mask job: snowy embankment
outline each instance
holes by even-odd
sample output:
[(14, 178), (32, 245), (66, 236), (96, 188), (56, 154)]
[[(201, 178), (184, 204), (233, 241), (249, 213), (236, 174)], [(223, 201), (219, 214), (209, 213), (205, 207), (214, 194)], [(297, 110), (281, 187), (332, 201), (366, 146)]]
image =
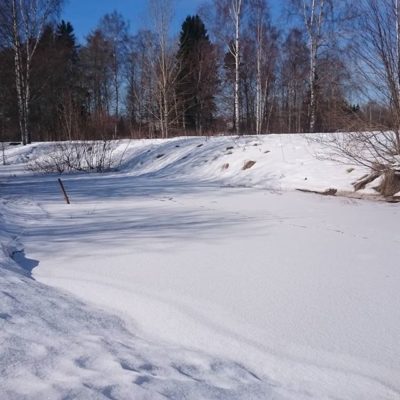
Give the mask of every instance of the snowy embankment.
[[(365, 168), (352, 165), (343, 164), (330, 160), (329, 152), (315, 140), (316, 135), (271, 135), (256, 137), (219, 137), (205, 138), (201, 137), (177, 138), (169, 140), (124, 140), (119, 142), (114, 152), (114, 158), (122, 163), (119, 169), (131, 176), (142, 176), (146, 175), (170, 178), (179, 178), (190, 182), (196, 180), (216, 182), (227, 185), (260, 188), (275, 190), (290, 190), (299, 189), (322, 190), (333, 188), (346, 192), (353, 192), (352, 183), (367, 172)], [(57, 147), (52, 143), (42, 143), (23, 148), (10, 149), (7, 155), (8, 162), (26, 165), (46, 157)], [(247, 161), (256, 162), (251, 168), (243, 170)], [(374, 193), (370, 187), (360, 193)]]
[[(63, 204), (55, 176), (36, 176), (24, 170), (26, 163), (51, 151), (51, 143), (8, 149), (6, 155), (10, 165), (0, 168), (2, 247), (0, 275), (1, 398), (12, 399), (91, 399), (312, 399), (398, 399), (400, 395), (400, 292), (398, 205), (301, 194), (280, 189), (304, 188), (322, 190), (332, 187), (345, 191), (364, 171), (328, 161), (318, 161), (313, 155), (324, 150), (300, 136), (273, 136), (262, 138), (195, 138), (121, 143), (117, 152), (124, 157), (120, 172), (105, 175), (89, 174), (65, 175), (63, 179), (73, 204)], [(257, 162), (248, 170), (241, 169), (248, 160)]]

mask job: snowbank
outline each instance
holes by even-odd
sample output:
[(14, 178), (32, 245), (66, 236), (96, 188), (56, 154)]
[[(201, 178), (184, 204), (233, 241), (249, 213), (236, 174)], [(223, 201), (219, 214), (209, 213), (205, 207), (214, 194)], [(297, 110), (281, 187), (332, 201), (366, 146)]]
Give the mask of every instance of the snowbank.
[[(122, 172), (135, 176), (147, 176), (219, 182), (224, 185), (242, 186), (280, 190), (308, 189), (313, 190), (322, 190), (333, 188), (344, 191), (353, 191), (351, 183), (366, 173), (365, 168), (346, 164), (341, 164), (331, 160), (327, 150), (314, 140), (312, 135), (279, 135), (235, 137), (188, 137), (165, 140), (124, 140), (116, 143), (115, 158), (123, 163), (119, 166)], [(37, 143), (28, 146), (11, 149), (7, 151), (7, 162), (16, 165), (26, 165), (47, 156), (55, 147), (55, 143)], [(243, 169), (247, 161), (255, 161), (254, 167)]]

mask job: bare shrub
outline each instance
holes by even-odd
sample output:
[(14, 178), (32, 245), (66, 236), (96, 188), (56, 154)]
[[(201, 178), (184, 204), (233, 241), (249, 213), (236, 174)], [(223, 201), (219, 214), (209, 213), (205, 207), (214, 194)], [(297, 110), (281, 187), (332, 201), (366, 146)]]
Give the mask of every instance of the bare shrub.
[(100, 141), (72, 141), (59, 143), (55, 146), (55, 150), (44, 156), (29, 163), (27, 168), (32, 171), (50, 173), (61, 173), (78, 171), (101, 172), (106, 172), (118, 167), (122, 161), (116, 157), (115, 152), (118, 143), (116, 141), (102, 140)]
[(366, 131), (362, 130), (360, 131), (350, 132), (346, 133), (342, 132), (321, 135), (311, 138), (312, 141), (317, 141), (330, 150), (328, 157), (336, 161), (343, 162), (349, 162), (366, 167), (374, 171), (379, 172), (396, 167), (399, 162), (399, 157), (400, 151), (397, 138), (398, 133), (391, 130), (384, 130)]
[(392, 196), (400, 191), (400, 152), (398, 138), (400, 132), (391, 130), (377, 130), (375, 131), (362, 131), (343, 133), (326, 134), (311, 138), (312, 141), (317, 141), (325, 147), (329, 149), (321, 158), (342, 162), (348, 162), (366, 167), (370, 170), (370, 173), (363, 176), (353, 183), (355, 191), (362, 190), (370, 183), (381, 177), (383, 182), (374, 189), (384, 196)]

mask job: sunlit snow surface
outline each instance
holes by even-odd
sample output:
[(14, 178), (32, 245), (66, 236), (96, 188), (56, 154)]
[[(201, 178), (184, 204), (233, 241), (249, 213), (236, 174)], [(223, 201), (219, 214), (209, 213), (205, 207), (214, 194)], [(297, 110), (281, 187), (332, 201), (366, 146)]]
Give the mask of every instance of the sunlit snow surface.
[[(140, 141), (120, 144), (119, 154), (125, 153), (121, 171), (104, 175), (67, 175), (62, 177), (73, 204), (65, 205), (55, 176), (34, 176), (23, 169), (26, 163), (52, 150), (50, 143), (6, 150), (10, 165), (0, 168), (2, 254), (0, 258), (0, 399), (220, 399), (400, 399), (400, 238), (398, 205), (296, 193), (294, 188), (350, 190), (352, 181), (365, 173), (357, 168), (349, 174), (347, 166), (314, 158), (324, 150), (300, 136), (272, 136), (259, 138), (188, 138), (165, 141)], [(254, 167), (244, 172), (241, 168), (246, 160), (257, 161)]]

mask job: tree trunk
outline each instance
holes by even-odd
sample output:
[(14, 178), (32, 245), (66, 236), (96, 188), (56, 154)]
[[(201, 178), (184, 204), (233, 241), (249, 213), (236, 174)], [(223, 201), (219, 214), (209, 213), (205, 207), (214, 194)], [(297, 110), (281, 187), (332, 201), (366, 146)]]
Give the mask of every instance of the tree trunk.
[(311, 39), (311, 43), (310, 68), (310, 113), (309, 111), (310, 117), (310, 132), (313, 133), (315, 132), (316, 118), (316, 104), (317, 106), (316, 97), (316, 77), (317, 79), (316, 70), (317, 56), (316, 45), (313, 39)]
[(308, 36), (309, 41), (310, 61), (310, 75), (309, 79), (310, 91), (309, 120), (309, 129), (312, 133), (315, 131), (317, 110), (317, 70), (318, 52), (321, 42), (321, 33), (324, 20), (324, 9), (326, 5), (325, 0), (312, 0), (309, 6), (309, 10), (307, 9), (306, 0), (303, 0), (303, 5), (304, 21)]
[(114, 56), (114, 60), (115, 64), (114, 69), (114, 76), (115, 96), (115, 102), (116, 100), (115, 109), (115, 114), (114, 133), (114, 139), (116, 139), (118, 134), (118, 130), (119, 110), (119, 95), (118, 74), (118, 62), (115, 54)]
[(18, 108), (18, 118), (22, 144), (25, 145), (27, 144), (25, 132), (25, 128), (24, 117), (25, 113), (24, 110), (25, 104), (23, 96), (24, 91), (23, 87), (22, 66), (22, 62), (21, 47), (18, 30), (18, 22), (16, 0), (12, 0), (12, 11), (13, 33), (14, 60), (15, 75), (16, 83), (17, 98)]
[(256, 88), (256, 133), (257, 135), (261, 134), (262, 128), (262, 84), (261, 67), (262, 45), (262, 28), (259, 23), (257, 27), (257, 65)]
[(239, 96), (240, 72), (240, 24), (241, 12), (242, 0), (235, 0), (234, 8), (233, 12), (235, 21), (235, 78), (235, 122), (236, 134), (240, 136), (240, 100)]
[(395, 5), (396, 27), (396, 44), (397, 78), (397, 98), (396, 107), (397, 125), (397, 129), (395, 133), (396, 139), (396, 146), (397, 154), (400, 154), (400, 1), (396, 0)]

